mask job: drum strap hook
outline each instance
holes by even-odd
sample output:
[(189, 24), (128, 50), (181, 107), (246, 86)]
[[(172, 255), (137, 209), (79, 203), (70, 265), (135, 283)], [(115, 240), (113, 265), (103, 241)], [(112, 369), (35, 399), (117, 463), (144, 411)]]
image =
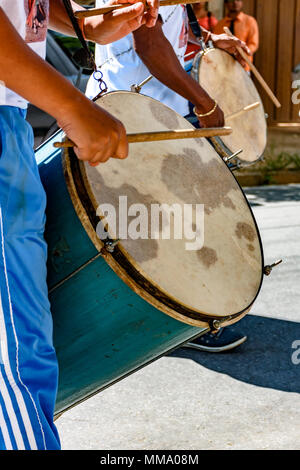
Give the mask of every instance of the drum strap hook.
[(99, 83), (100, 93), (92, 100), (95, 101), (105, 93), (109, 90), (103, 78), (103, 73), (98, 69), (93, 55), (89, 48), (84, 36), (83, 32), (80, 26), (79, 21), (75, 16), (70, 0), (63, 0), (64, 6), (69, 17), (75, 32), (83, 48), (75, 54), (74, 59), (81, 67), (88, 67), (93, 69), (93, 77)]

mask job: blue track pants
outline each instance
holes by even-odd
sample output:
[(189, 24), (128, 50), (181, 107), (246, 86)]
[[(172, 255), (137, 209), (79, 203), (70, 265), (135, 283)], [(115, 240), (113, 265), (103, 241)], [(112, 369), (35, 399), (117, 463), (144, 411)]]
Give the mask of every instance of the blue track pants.
[(44, 238), (46, 196), (40, 180), (33, 150), (33, 133), (31, 127), (25, 120), (25, 112), (15, 107), (0, 106), (0, 338), (1, 342), (0, 357), (0, 449), (27, 450), (41, 449), (55, 450), (60, 448), (59, 438), (53, 422), (53, 415), (57, 389), (58, 375), (58, 367), (52, 340), (52, 323), (46, 281), (46, 266), (47, 248)]

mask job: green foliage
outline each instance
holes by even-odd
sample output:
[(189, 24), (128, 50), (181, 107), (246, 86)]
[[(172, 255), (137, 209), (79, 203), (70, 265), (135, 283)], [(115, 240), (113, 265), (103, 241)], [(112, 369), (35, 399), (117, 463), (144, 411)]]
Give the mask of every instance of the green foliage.
[(274, 158), (266, 159), (265, 162), (264, 169), (267, 171), (277, 171), (285, 169), (291, 165), (292, 162), (293, 164), (293, 159), (294, 155), (292, 155), (287, 152), (282, 152), (279, 154)]
[(298, 154), (294, 154), (292, 155), (291, 156), (291, 157), (293, 164), (295, 167), (295, 168), (300, 170), (300, 155)]

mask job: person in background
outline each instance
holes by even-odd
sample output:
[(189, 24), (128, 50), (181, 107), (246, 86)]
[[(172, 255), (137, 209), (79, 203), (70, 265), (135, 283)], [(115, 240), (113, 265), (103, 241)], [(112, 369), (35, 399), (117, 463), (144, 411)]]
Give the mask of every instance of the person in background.
[[(259, 30), (257, 22), (255, 18), (243, 12), (243, 0), (225, 0), (225, 4), (227, 8), (227, 15), (221, 20), (217, 24), (214, 28), (214, 34), (220, 34), (224, 33), (224, 26), (228, 27), (233, 34), (247, 45), (251, 53), (249, 57), (253, 63), (253, 57), (259, 46)], [(250, 70), (248, 64), (245, 64), (244, 68), (249, 72)]]
[(212, 32), (218, 21), (212, 13), (208, 10), (209, 4), (208, 0), (207, 2), (201, 2), (193, 4), (193, 9), (198, 21), (199, 25), (206, 29), (207, 30)]
[[(209, 6), (209, 2), (208, 1), (202, 2), (191, 4), (197, 19), (200, 26), (204, 28), (208, 31), (213, 32), (214, 29), (218, 22), (215, 16), (208, 10)], [(200, 45), (196, 44), (196, 40), (190, 28), (189, 29), (189, 38), (187, 47), (186, 51), (186, 55), (194, 51), (196, 52), (200, 50)], [(184, 60), (191, 60), (192, 55)]]

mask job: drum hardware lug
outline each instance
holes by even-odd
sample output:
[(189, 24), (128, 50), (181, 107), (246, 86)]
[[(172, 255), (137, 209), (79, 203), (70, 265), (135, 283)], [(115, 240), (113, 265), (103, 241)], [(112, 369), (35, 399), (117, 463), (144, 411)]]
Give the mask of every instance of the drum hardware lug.
[(272, 265), (268, 265), (264, 267), (263, 272), (266, 276), (269, 276), (271, 273), (274, 267), (275, 267), (282, 263), (283, 259), (279, 260), (273, 263)]
[(268, 119), (269, 117), (269, 116), (266, 112), (265, 114), (265, 119)]
[(133, 84), (131, 87), (131, 92), (140, 93), (141, 89), (141, 86), (137, 85), (138, 84)]
[(210, 52), (213, 48), (214, 50), (214, 46), (211, 40), (207, 42), (209, 47), (207, 47), (207, 46), (203, 39), (200, 39), (200, 45), (202, 50), (201, 52), (203, 56)]
[(239, 150), (233, 154), (229, 156), (224, 158), (225, 163), (226, 162), (228, 162), (232, 159), (236, 157), (243, 152), (243, 149), (241, 149)]
[(151, 75), (149, 76), (139, 84), (135, 84), (131, 86), (131, 91), (136, 93), (140, 93), (141, 90), (143, 86), (149, 82), (153, 77), (153, 75)]
[(210, 328), (210, 332), (215, 333), (217, 333), (221, 328), (222, 322), (220, 320), (216, 320), (216, 319), (214, 320), (210, 322), (209, 321)]
[(232, 171), (236, 171), (242, 168), (243, 168), (243, 164), (237, 157), (235, 164), (230, 164), (230, 163), (227, 165), (230, 170)]
[(103, 252), (103, 250), (104, 250), (110, 253), (113, 253), (116, 245), (119, 243), (120, 239), (113, 240), (109, 239), (104, 241), (104, 246), (101, 251)]
[(237, 165), (234, 165), (231, 167), (228, 168), (232, 171), (236, 171), (240, 169), (241, 167), (241, 165), (239, 164), (235, 164)]

